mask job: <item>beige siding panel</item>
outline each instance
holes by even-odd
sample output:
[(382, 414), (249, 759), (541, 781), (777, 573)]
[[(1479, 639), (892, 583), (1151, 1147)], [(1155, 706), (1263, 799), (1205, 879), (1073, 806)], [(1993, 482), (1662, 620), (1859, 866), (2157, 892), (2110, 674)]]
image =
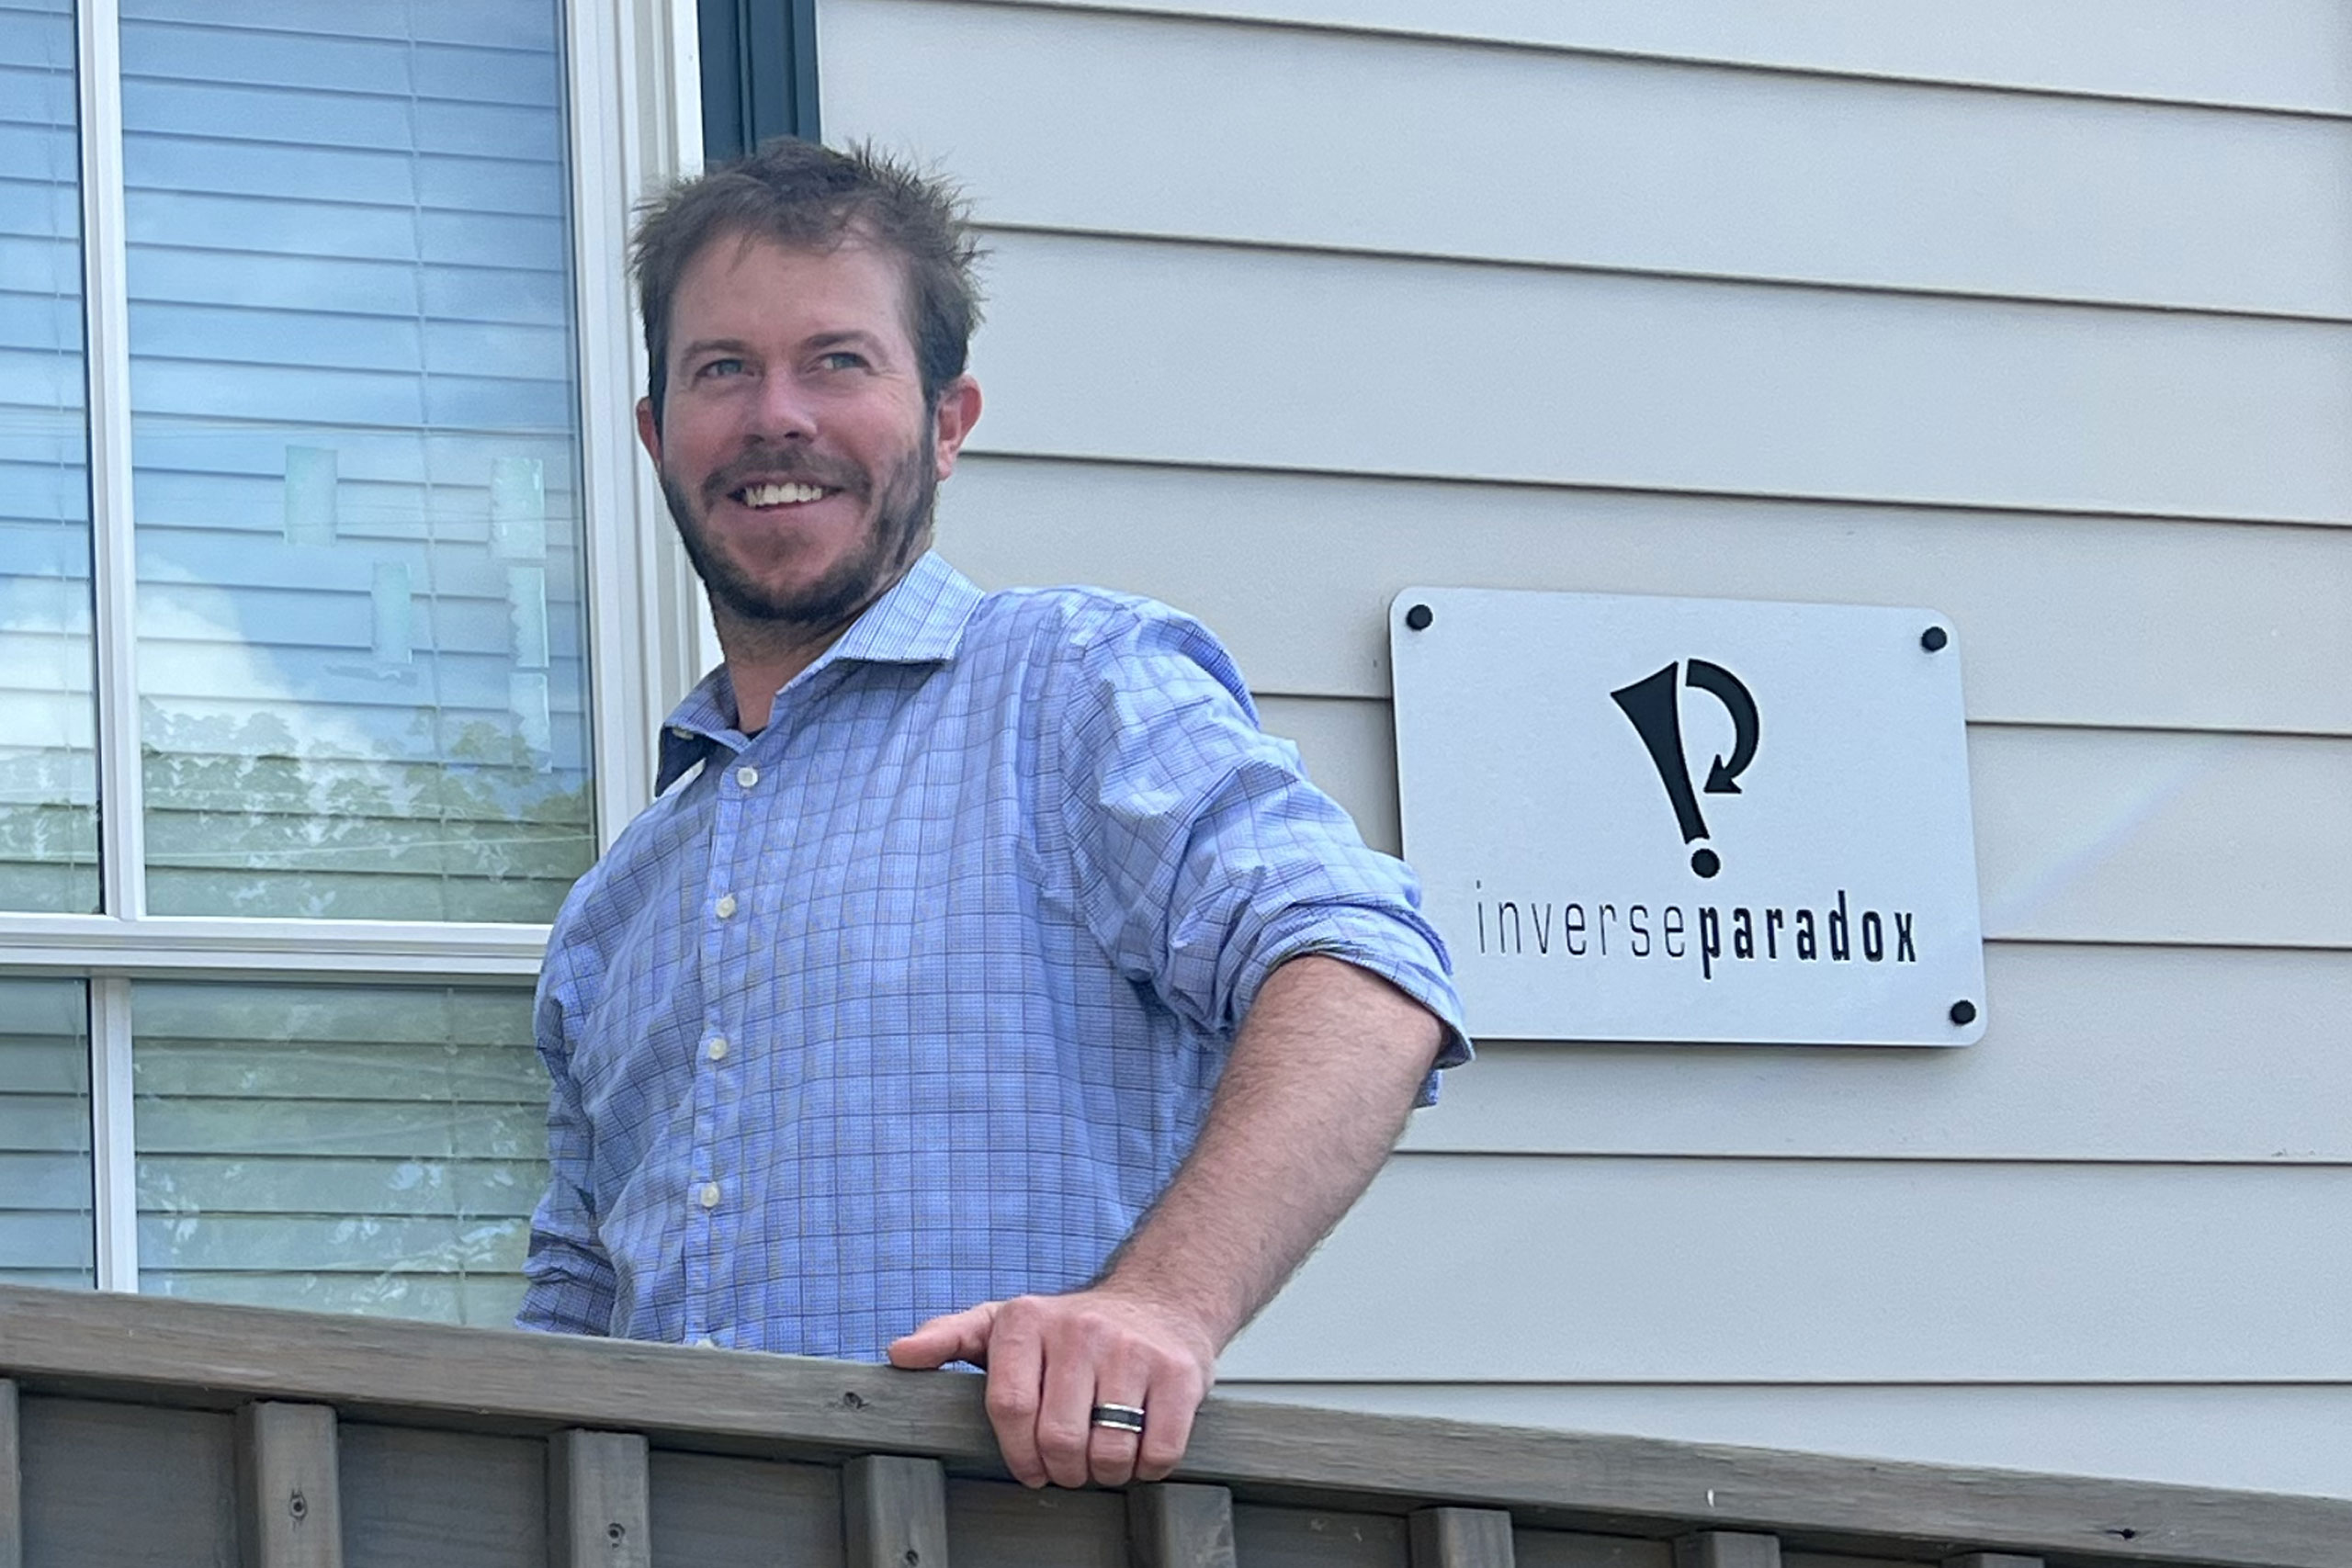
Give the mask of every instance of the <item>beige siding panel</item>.
[[(2342, 112), (2352, 111), (2352, 34), (2335, 0), (1971, 0), (1962, 17), (1948, 6), (1894, 6), (1866, 0), (1030, 0), (1040, 8), (1214, 16), (1555, 47), (1623, 51), (1810, 70), (1891, 75), (2036, 89)], [(820, 16), (831, 23), (842, 0), (829, 0)]]
[(977, 450), (1248, 467), (1973, 505), (2344, 523), (2352, 505), (2352, 325), (1969, 300), (1097, 238), (998, 233), (990, 319), (974, 360), (995, 401), (976, 432)]
[(919, 0), (865, 0), (827, 10), (825, 118), (835, 136), (901, 144), (943, 160), (990, 222), (1667, 271), (2338, 316), (2352, 312), (2352, 122), (2110, 103), (1313, 31)]
[(2310, 1495), (2352, 1495), (2352, 1386), (1787, 1386), (1406, 1384), (1255, 1383), (1226, 1379), (1218, 1384), (1219, 1395), (1549, 1427), (1800, 1450), (1952, 1465), (2039, 1470)]
[(2324, 1167), (1963, 1164), (1403, 1155), (1395, 1159), (1288, 1289), (1227, 1352), (1226, 1372), (1245, 1380), (1374, 1382), (2104, 1382), (2352, 1381), (2352, 1250), (2342, 1244), (2352, 1168)]
[(2352, 947), (2352, 909), (2346, 868), (2352, 865), (2352, 740), (2268, 737), (1995, 728), (1972, 731), (1970, 739), (1983, 906), (1986, 931), (2017, 938), (2271, 944), (2288, 947)]
[(1448, 1075), (1439, 1104), (1414, 1116), (1404, 1146), (1418, 1151), (1973, 1159), (2192, 1161), (2352, 1161), (2352, 954), (1995, 943), (1987, 949), (1988, 1031), (1976, 1046), (1950, 1050), (1572, 1045), (1482, 1041), (1476, 1064)]
[(942, 548), (985, 585), (1087, 581), (1161, 598), (1200, 615), (1226, 639), (1257, 690), (1294, 695), (1385, 697), (1389, 694), (1387, 605), (1403, 587), (1447, 585), (1915, 605), (1939, 610), (1958, 626), (1970, 716), (1977, 721), (2352, 733), (2352, 540), (2331, 529), (1926, 510), (973, 457), (942, 492)]
[[(1984, 931), (1993, 940), (2352, 948), (2352, 908), (2343, 870), (2352, 854), (2352, 739), (2128, 730), (2075, 730), (1973, 726), (1969, 743)], [(1269, 697), (1260, 705), (1266, 728), (1297, 741), (1311, 775), (1357, 818), (1370, 843), (1395, 852), (1395, 749), (1387, 704)]]

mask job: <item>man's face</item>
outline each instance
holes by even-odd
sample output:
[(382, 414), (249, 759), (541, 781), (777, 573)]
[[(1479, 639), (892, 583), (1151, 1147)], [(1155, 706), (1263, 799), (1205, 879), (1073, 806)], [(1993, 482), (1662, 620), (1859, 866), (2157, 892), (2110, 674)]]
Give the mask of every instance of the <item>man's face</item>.
[(936, 411), (926, 409), (904, 309), (902, 267), (898, 259), (860, 242), (814, 252), (727, 234), (708, 244), (685, 268), (672, 303), (667, 391), (658, 431), (649, 402), (639, 403), (639, 427), (689, 554), (722, 619), (780, 629), (820, 630), (843, 622), (893, 584), (927, 542), (936, 481), (946, 477), (978, 407), (978, 391), (967, 377), (943, 389)]

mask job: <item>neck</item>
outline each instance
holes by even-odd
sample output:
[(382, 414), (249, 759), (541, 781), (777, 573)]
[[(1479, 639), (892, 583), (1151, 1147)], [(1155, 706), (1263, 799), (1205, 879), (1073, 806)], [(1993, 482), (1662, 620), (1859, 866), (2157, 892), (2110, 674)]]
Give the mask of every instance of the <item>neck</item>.
[(736, 700), (738, 730), (747, 735), (757, 733), (768, 725), (776, 695), (830, 649), (850, 626), (904, 575), (904, 570), (876, 586), (872, 593), (837, 618), (821, 624), (747, 618), (711, 600), (713, 620)]

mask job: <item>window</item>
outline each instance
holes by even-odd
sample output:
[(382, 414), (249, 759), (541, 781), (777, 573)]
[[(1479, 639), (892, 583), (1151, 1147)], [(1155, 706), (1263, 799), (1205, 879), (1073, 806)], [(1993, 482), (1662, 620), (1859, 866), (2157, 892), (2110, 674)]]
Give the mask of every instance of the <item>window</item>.
[(630, 448), (631, 322), (620, 269), (628, 205), (650, 178), (692, 158), (677, 7), (651, 0), (115, 0), (0, 1), (0, 1279), (492, 1322), (511, 1314), (528, 1213), (541, 1179), (543, 1089), (530, 1048), (529, 994), (547, 920), (648, 788), (651, 723), (688, 679), (695, 637), (680, 569)]

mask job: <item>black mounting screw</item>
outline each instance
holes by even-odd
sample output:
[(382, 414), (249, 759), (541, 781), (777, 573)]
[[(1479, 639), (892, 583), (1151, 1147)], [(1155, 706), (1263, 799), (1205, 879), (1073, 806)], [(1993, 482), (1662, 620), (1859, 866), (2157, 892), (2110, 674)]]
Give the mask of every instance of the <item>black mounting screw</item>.
[(1919, 641), (1924, 649), (1931, 652), (1939, 651), (1948, 645), (1950, 638), (1945, 629), (1939, 626), (1930, 626), (1922, 633)]
[(1414, 604), (1406, 612), (1405, 622), (1408, 628), (1417, 631), (1426, 630), (1433, 623), (1433, 613), (1428, 604)]
[(609, 1543), (616, 1547), (625, 1540), (627, 1533), (626, 1527), (618, 1522), (608, 1523), (607, 1535)]
[(307, 1500), (299, 1490), (290, 1494), (288, 1504), (288, 1510), (290, 1517), (298, 1521), (306, 1517), (308, 1511)]
[(1953, 1003), (1949, 1011), (1951, 1021), (1956, 1026), (1965, 1026), (1974, 1021), (1978, 1014), (1975, 1005), (1970, 1000), (1962, 999)]

